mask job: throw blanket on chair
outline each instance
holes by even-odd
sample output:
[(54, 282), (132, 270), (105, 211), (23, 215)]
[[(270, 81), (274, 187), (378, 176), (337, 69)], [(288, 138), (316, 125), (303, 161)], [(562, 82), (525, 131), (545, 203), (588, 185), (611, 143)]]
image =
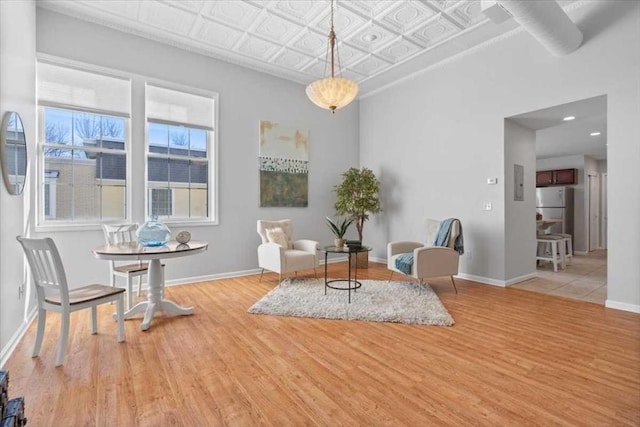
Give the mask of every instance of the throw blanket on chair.
[(433, 246), (447, 246), (451, 232), (452, 227), (454, 222), (458, 221), (459, 231), (460, 231), (454, 243), (454, 248), (461, 256), (464, 252), (463, 233), (461, 222), (455, 218), (450, 218), (443, 220), (440, 224), (439, 229)]
[(395, 267), (403, 273), (407, 275), (411, 274), (412, 267), (414, 259), (413, 253), (402, 253), (396, 258), (395, 263)]

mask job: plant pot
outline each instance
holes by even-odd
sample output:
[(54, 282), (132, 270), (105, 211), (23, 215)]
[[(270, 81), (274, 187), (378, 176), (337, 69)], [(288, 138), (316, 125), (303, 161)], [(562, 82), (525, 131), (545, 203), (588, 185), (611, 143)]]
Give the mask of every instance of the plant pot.
[(335, 240), (334, 238), (334, 245), (339, 248), (344, 247), (345, 243), (345, 239), (340, 239), (336, 238)]

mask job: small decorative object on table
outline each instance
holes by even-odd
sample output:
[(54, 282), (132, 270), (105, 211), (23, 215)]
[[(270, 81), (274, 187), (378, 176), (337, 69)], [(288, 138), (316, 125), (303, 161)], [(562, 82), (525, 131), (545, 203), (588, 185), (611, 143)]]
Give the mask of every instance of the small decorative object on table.
[(188, 243), (191, 239), (191, 235), (190, 232), (186, 231), (180, 231), (176, 236), (176, 241), (180, 243), (180, 244), (184, 244)]
[(359, 240), (346, 240), (346, 245), (347, 247), (357, 249), (362, 247), (362, 242)]
[(354, 219), (349, 218), (338, 219), (335, 223), (330, 217), (326, 217), (327, 224), (335, 237), (334, 241), (334, 245), (339, 248), (343, 247), (345, 243), (344, 236)]
[(152, 247), (165, 245), (170, 239), (171, 235), (169, 228), (158, 220), (157, 216), (154, 215), (139, 228), (136, 233), (138, 240), (138, 242), (144, 246), (152, 246)]

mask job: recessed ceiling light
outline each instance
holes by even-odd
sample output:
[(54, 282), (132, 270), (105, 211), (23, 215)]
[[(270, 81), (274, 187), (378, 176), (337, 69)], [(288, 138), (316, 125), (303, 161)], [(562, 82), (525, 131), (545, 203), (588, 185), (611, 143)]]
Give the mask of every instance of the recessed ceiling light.
[(568, 117), (564, 117), (563, 120), (566, 121), (570, 121), (575, 119), (575, 116), (566, 116)]
[(594, 132), (590, 133), (590, 136), (599, 136), (600, 134), (600, 132)]

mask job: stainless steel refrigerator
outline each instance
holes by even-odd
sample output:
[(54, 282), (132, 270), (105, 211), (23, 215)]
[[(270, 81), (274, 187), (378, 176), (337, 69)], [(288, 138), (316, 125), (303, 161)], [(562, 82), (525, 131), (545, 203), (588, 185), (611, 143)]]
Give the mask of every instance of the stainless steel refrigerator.
[(554, 224), (549, 230), (550, 233), (565, 233), (573, 235), (574, 227), (574, 189), (570, 187), (544, 187), (542, 188), (536, 188), (536, 211), (541, 214), (543, 220), (560, 220), (559, 224)]

